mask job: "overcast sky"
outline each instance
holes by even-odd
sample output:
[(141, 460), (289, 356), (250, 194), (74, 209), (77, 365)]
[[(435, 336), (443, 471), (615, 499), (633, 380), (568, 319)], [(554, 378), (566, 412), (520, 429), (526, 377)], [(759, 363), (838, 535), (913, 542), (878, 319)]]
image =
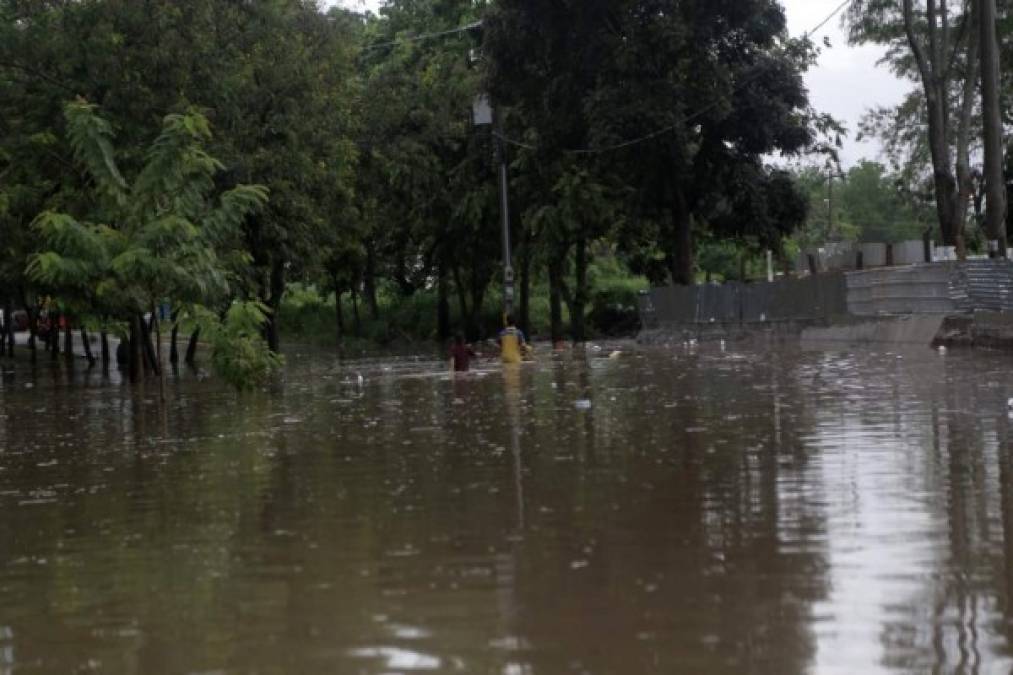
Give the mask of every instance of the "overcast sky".
[[(824, 51), (819, 64), (807, 77), (811, 101), (817, 109), (831, 114), (843, 121), (851, 132), (842, 152), (842, 159), (847, 167), (863, 158), (877, 159), (879, 154), (878, 145), (874, 143), (859, 143), (854, 140), (859, 121), (866, 110), (874, 106), (897, 104), (912, 85), (898, 80), (885, 68), (876, 65), (884, 50), (877, 47), (849, 48), (838, 18), (828, 24), (817, 37), (817, 43), (824, 36), (831, 38), (832, 48)], [(786, 8), (791, 34), (798, 36), (815, 27), (840, 4), (840, 0), (781, 0)], [(325, 4), (340, 4), (351, 8), (376, 10), (381, 0), (324, 0)]]

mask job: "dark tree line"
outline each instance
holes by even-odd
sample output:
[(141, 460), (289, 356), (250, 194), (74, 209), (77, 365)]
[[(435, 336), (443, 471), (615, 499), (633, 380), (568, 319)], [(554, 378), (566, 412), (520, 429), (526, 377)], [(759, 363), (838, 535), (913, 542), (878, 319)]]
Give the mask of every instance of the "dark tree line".
[[(583, 341), (592, 282), (589, 268), (602, 255), (656, 283), (694, 283), (700, 270), (696, 253), (701, 241), (734, 241), (745, 248), (781, 250), (782, 240), (805, 220), (807, 199), (787, 174), (764, 163), (770, 155), (831, 151), (822, 142), (836, 125), (810, 108), (801, 77), (817, 56), (812, 43), (788, 38), (783, 8), (774, 0), (733, 2), (650, 0), (476, 3), (469, 0), (392, 0), (376, 15), (322, 9), (312, 0), (0, 1), (0, 302), (8, 318), (24, 309), (34, 333), (44, 299), (48, 319), (96, 333), (114, 333), (139, 346), (135, 376), (161, 369), (159, 307), (170, 306), (171, 362), (178, 360), (176, 338), (203, 329), (205, 340), (254, 332), (272, 352), (279, 349), (279, 310), (289, 285), (299, 282), (335, 293), (335, 323), (342, 332), (382, 317), (383, 298), (436, 294), (437, 336), (446, 337), (457, 325), (477, 336), (486, 332), (502, 269), (494, 146), (503, 142), (509, 163), (520, 322), (527, 327), (534, 293), (547, 288), (553, 338), (571, 337)], [(498, 134), (472, 126), (471, 105), (485, 91), (496, 106)], [(208, 213), (231, 206), (230, 227), (207, 224)], [(229, 197), (258, 189), (257, 198), (236, 211)], [(249, 311), (228, 330), (228, 317), (238, 302)]]

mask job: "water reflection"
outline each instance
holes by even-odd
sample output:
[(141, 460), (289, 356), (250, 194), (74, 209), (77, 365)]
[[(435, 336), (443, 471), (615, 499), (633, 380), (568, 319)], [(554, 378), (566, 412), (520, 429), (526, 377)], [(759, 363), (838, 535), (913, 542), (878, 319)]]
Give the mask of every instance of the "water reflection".
[(999, 356), (744, 350), (700, 345), (684, 349), (556, 354), (508, 371), (487, 363), (466, 377), (450, 378), (443, 363), (410, 360), (343, 364), (322, 354), (295, 355), (282, 387), (242, 397), (194, 377), (175, 380), (172, 407), (160, 410), (156, 391), (135, 390), (83, 370), (71, 380), (57, 367), (4, 364), (0, 397), (0, 510), (11, 517), (0, 519), (0, 672), (102, 670), (143, 673), (196, 671), (589, 673), (1009, 672), (1013, 623), (1013, 462), (1007, 362)]

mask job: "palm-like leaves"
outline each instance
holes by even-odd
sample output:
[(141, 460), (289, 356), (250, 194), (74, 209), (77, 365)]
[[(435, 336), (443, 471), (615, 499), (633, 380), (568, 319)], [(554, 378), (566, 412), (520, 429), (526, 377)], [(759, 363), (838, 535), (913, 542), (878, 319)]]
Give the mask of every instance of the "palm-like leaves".
[[(73, 154), (92, 179), (97, 193), (107, 204), (102, 212), (113, 215), (114, 226), (89, 224), (64, 213), (44, 212), (34, 224), (47, 249), (32, 258), (28, 274), (48, 287), (76, 295), (125, 318), (167, 299), (193, 307), (220, 303), (229, 292), (227, 265), (218, 255), (238, 233), (243, 221), (267, 203), (268, 191), (260, 186), (239, 186), (214, 199), (214, 176), (223, 167), (202, 148), (212, 137), (207, 119), (197, 112), (165, 117), (162, 131), (147, 153), (146, 164), (131, 186), (124, 178), (114, 159), (112, 127), (96, 113), (95, 107), (80, 100), (67, 105), (65, 112)], [(221, 335), (235, 335), (235, 348), (245, 354), (239, 361), (253, 363), (250, 351), (258, 344), (248, 331), (237, 328)], [(273, 367), (275, 361), (260, 361), (248, 371), (256, 376)], [(243, 318), (264, 320), (255, 308), (242, 311)], [(231, 343), (223, 338), (216, 343), (216, 349), (226, 349)], [(230, 356), (215, 357), (221, 363), (234, 363)]]

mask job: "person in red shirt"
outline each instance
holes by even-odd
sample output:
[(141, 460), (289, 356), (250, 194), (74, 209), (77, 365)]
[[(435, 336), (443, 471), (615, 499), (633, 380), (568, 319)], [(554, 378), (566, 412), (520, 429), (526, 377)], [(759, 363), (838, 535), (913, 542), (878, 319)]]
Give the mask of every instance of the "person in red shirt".
[(454, 342), (450, 350), (451, 367), (454, 372), (467, 372), (470, 368), (470, 360), (477, 356), (471, 347), (465, 343), (463, 335), (457, 334), (454, 339)]

